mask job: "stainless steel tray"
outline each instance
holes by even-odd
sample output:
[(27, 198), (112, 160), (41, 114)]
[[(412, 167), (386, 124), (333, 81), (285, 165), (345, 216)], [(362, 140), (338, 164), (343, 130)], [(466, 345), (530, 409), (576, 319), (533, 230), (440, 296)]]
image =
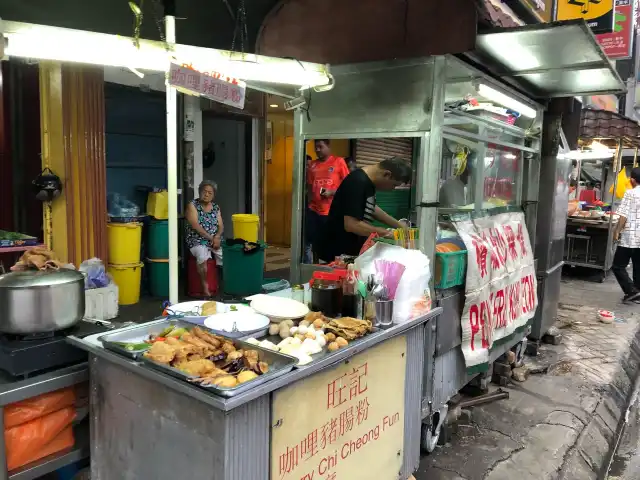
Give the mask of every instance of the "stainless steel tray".
[[(255, 350), (259, 352), (259, 360), (269, 363), (269, 371), (255, 379), (246, 383), (230, 388), (226, 388), (210, 385), (203, 385), (192, 381), (197, 377), (189, 375), (175, 368), (156, 362), (144, 357), (141, 352), (132, 352), (124, 350), (116, 345), (117, 352), (141, 362), (143, 364), (167, 374), (191, 383), (198, 387), (224, 397), (232, 397), (287, 373), (291, 371), (297, 362), (296, 358), (256, 346), (238, 339), (234, 339), (221, 335), (217, 335), (231, 341), (238, 349)], [(105, 339), (100, 338), (106, 349), (109, 342), (130, 342), (147, 339), (150, 334), (157, 334), (170, 325), (190, 329), (196, 326), (185, 321), (164, 319), (154, 322), (150, 322), (136, 327), (124, 329), (118, 332), (113, 332), (103, 337), (117, 337)], [(199, 327), (213, 334), (217, 334), (207, 327), (201, 326)], [(132, 357), (132, 353), (138, 353), (136, 357)]]
[(134, 326), (130, 326), (113, 331), (99, 337), (98, 340), (102, 343), (103, 347), (114, 352), (133, 359), (138, 360), (146, 350), (134, 351), (127, 350), (117, 343), (142, 343), (152, 334), (156, 335), (161, 332), (165, 328), (171, 324), (178, 324), (179, 320), (169, 320), (165, 317), (157, 320)]
[[(385, 330), (375, 327), (373, 327), (371, 332), (355, 340), (349, 342), (348, 346), (333, 352), (329, 352), (325, 346), (322, 352), (311, 355), (312, 360), (310, 363), (301, 366), (295, 365), (295, 369), (303, 369), (312, 365), (318, 361), (342, 351), (346, 348), (349, 348), (357, 345), (369, 337), (377, 335)], [(257, 338), (256, 339), (260, 341), (265, 340), (265, 339), (277, 345), (277, 344), (283, 340), (279, 335), (275, 335), (273, 336), (268, 336)]]

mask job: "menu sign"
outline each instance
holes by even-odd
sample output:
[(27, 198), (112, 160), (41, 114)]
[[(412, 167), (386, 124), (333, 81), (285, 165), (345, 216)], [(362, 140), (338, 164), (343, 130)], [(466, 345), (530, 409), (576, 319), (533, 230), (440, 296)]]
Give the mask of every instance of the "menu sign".
[(633, 30), (634, 17), (633, 4), (633, 0), (615, 0), (615, 7), (613, 32), (604, 34), (595, 35), (604, 52), (610, 59), (623, 59), (630, 58), (632, 54)]
[(237, 80), (227, 81), (229, 79), (218, 74), (212, 76), (209, 72), (203, 73), (186, 66), (182, 66), (172, 63), (170, 67), (169, 78), (169, 84), (186, 94), (197, 95), (240, 109), (244, 108), (246, 88), (246, 83)]
[(334, 368), (317, 374), (274, 393), (272, 403), (271, 480), (351, 480), (355, 478), (396, 479), (402, 466), (404, 442), (404, 402), (406, 362), (406, 337), (396, 337), (358, 355)]
[(614, 8), (614, 0), (557, 0), (556, 20), (561, 21), (561, 20), (584, 19), (595, 34), (612, 32), (613, 28)]
[(454, 222), (459, 234), (464, 242), (468, 252), (465, 297), (465, 303), (461, 320), (462, 334), (462, 348), (467, 368), (475, 367), (488, 363), (490, 350), (495, 342), (511, 335), (519, 328), (525, 326), (534, 315), (538, 304), (534, 260), (524, 216), (522, 212), (515, 212), (469, 220)]

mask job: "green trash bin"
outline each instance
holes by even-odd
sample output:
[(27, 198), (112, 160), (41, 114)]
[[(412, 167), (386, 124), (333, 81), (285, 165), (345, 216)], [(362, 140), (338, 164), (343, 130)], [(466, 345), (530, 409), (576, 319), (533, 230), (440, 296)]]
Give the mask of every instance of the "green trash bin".
[(259, 247), (251, 252), (245, 252), (243, 244), (230, 245), (225, 242), (222, 246), (223, 252), (223, 289), (225, 294), (246, 296), (261, 293), (264, 276), (264, 269), (266, 244), (259, 242)]
[(169, 259), (147, 259), (147, 270), (149, 290), (152, 296), (166, 298), (169, 296)]
[(148, 258), (157, 260), (169, 258), (169, 243), (168, 220), (151, 220), (149, 223), (147, 241)]

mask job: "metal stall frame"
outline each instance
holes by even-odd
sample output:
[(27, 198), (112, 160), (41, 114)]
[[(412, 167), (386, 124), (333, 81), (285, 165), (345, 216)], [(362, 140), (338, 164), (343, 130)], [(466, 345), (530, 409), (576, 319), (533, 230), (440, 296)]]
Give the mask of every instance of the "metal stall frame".
[[(338, 87), (323, 96), (324, 103), (315, 102), (310, 110), (296, 113), (294, 130), (295, 140), (294, 151), (291, 280), (301, 284), (322, 266), (302, 264), (304, 185), (303, 170), (305, 141), (316, 138), (343, 139), (382, 137), (411, 137), (418, 139), (416, 196), (415, 205), (420, 233), (420, 249), (434, 259), (438, 200), (443, 137), (452, 133), (445, 120), (445, 103), (448, 65), (458, 65), (472, 73), (467, 80), (480, 80), (503, 94), (536, 110), (536, 119), (520, 145), (491, 141), (523, 152), (523, 165), (518, 196), (524, 211), (532, 245), (535, 245), (540, 168), (539, 128), (542, 121), (542, 105), (534, 100), (589, 94), (625, 92), (625, 86), (603, 53), (585, 21), (579, 20), (496, 30), (478, 35), (476, 51), (465, 54), (464, 59), (448, 55), (409, 60), (401, 60), (353, 65), (331, 66)], [(460, 297), (442, 303), (443, 313), (438, 321), (427, 328), (424, 347), (425, 363), (422, 410), (423, 426), (422, 444), (428, 450), (434, 448), (447, 412), (447, 403), (474, 375), (468, 375), (461, 348)], [(490, 364), (518, 343), (521, 351), (528, 333), (526, 329), (490, 351)], [(564, 45), (563, 52), (578, 48), (584, 54), (579, 57), (558, 54), (557, 44)], [(465, 138), (477, 141), (481, 138), (467, 134)]]
[[(599, 279), (600, 283), (604, 282), (613, 262), (613, 231), (616, 224), (613, 223), (613, 215), (610, 215), (608, 223), (606, 225), (606, 244), (605, 257), (603, 262), (593, 263), (588, 262), (589, 258), (585, 262), (571, 261), (573, 249), (574, 239), (583, 238), (571, 233), (566, 233), (566, 242), (564, 264), (569, 266), (595, 269), (600, 271), (600, 275)], [(625, 144), (622, 137), (617, 139), (597, 139), (615, 141), (616, 145), (611, 164), (614, 178), (613, 184), (612, 203), (612, 214), (613, 212), (613, 203), (617, 186), (618, 174), (623, 167), (622, 162), (622, 157)], [(598, 161), (598, 159), (582, 159), (578, 165), (579, 173), (578, 178), (580, 178), (580, 172), (582, 168), (583, 162)], [(603, 162), (603, 173), (608, 162)], [(580, 189), (578, 185), (577, 190), (579, 198)], [(567, 222), (573, 222), (574, 220), (569, 218)], [(583, 224), (584, 227), (589, 227), (589, 224)], [(576, 225), (578, 227), (579, 221), (577, 221)], [(587, 248), (587, 258), (588, 254), (589, 248)], [(604, 156), (600, 161), (607, 157)]]

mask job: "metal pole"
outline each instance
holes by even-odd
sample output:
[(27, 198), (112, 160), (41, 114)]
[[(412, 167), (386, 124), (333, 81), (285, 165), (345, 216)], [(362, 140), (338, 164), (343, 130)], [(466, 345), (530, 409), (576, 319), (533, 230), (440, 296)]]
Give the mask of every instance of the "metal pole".
[[(178, 249), (178, 153), (177, 149), (178, 139), (177, 110), (177, 91), (167, 83), (166, 90), (167, 140), (167, 171), (168, 205), (169, 253), (169, 299), (171, 303), (178, 303)], [(165, 31), (166, 41), (169, 46), (174, 45), (176, 41), (175, 18), (175, 3), (171, 1), (165, 1)]]

